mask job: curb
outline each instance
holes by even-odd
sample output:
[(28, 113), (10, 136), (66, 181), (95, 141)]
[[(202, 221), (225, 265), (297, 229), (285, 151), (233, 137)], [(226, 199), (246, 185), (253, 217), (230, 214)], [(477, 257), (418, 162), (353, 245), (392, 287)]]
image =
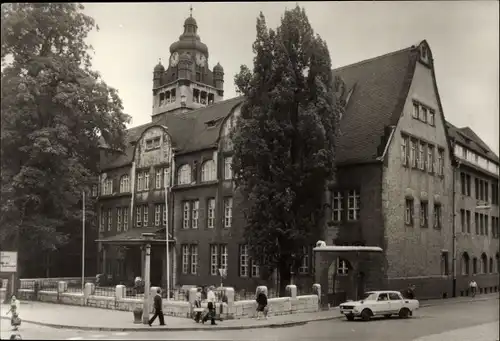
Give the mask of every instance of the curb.
[[(214, 330), (240, 330), (249, 329), (278, 328), (287, 328), (305, 325), (309, 323), (326, 321), (344, 318), (344, 315), (333, 316), (323, 317), (301, 321), (276, 323), (270, 324), (257, 324), (242, 326), (224, 326), (220, 325), (212, 327), (213, 326), (208, 325), (204, 327), (175, 327), (171, 328), (167, 327), (154, 327), (148, 328), (144, 327), (140, 328), (136, 327), (100, 327), (80, 326), (56, 324), (25, 320), (21, 322), (58, 329), (63, 329), (89, 331), (129, 332), (143, 332), (147, 331), (152, 332), (169, 332), (185, 332), (190, 331), (190, 332)], [(421, 304), (420, 308), (432, 307), (433, 306), (458, 304), (465, 303), (469, 303), (473, 300), (473, 302), (491, 300), (494, 297), (484, 297), (482, 298), (476, 298), (465, 301), (441, 301), (435, 303)], [(5, 316), (0, 316), (1, 319), (10, 320), (10, 318)], [(500, 299), (497, 295), (496, 299)]]

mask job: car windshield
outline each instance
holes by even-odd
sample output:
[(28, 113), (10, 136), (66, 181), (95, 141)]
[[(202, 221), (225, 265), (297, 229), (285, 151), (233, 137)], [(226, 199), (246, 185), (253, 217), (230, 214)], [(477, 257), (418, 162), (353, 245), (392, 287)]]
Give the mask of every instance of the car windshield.
[(375, 300), (377, 295), (375, 293), (371, 292), (367, 292), (362, 295), (361, 300)]

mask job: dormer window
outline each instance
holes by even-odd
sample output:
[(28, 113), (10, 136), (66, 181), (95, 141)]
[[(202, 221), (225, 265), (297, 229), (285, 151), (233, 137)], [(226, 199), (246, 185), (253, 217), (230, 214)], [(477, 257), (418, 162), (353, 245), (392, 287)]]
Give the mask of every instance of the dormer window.
[(146, 150), (150, 150), (155, 149), (160, 147), (160, 137), (156, 137), (156, 138), (146, 140)]
[(429, 52), (424, 43), (420, 48), (420, 61), (424, 63), (424, 64), (428, 64), (429, 62)]

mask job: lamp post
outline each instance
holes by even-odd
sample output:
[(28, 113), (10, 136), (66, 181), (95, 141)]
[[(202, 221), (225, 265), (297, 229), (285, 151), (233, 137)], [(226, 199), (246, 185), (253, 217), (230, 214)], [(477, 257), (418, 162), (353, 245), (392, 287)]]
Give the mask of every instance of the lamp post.
[(84, 292), (84, 288), (85, 284), (84, 282), (85, 270), (85, 219), (85, 208), (86, 210), (85, 203), (85, 191), (82, 191), (82, 242), (82, 267), (81, 272), (82, 270), (81, 277), (81, 284), (82, 292)]
[(146, 241), (145, 264), (145, 278), (144, 291), (143, 314), (142, 319), (144, 325), (149, 323), (150, 287), (150, 267), (151, 245), (151, 241), (155, 235), (154, 233), (142, 233), (142, 238)]

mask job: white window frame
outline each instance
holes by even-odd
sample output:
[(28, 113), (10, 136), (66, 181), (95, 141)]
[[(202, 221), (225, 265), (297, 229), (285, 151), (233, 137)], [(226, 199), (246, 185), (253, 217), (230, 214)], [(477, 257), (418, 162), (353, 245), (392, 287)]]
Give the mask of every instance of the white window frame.
[(427, 168), (428, 172), (433, 173), (434, 171), (434, 146), (432, 145), (428, 145), (427, 148)]
[(226, 244), (222, 244), (221, 246), (220, 244), (220, 268), (225, 271), (227, 272), (228, 262), (228, 247)]
[(156, 169), (155, 170), (155, 188), (157, 189), (161, 189), (162, 187), (162, 179), (163, 169), (159, 168), (158, 168)]
[(166, 226), (167, 216), (166, 217), (167, 212), (166, 209), (166, 205), (164, 204), (162, 204), (162, 225), (165, 226)]
[(419, 114), (419, 119), (423, 122), (427, 123), (428, 110), (427, 108), (422, 106), (419, 113), (420, 115)]
[(215, 227), (215, 200), (214, 198), (210, 198), (207, 202), (207, 228), (211, 228), (210, 229)]
[(119, 232), (121, 231), (122, 217), (122, 208), (118, 207), (117, 210), (117, 232)]
[(228, 157), (224, 158), (224, 178), (225, 180), (229, 180), (233, 179), (232, 162), (232, 157)]
[(143, 205), (143, 227), (147, 227), (147, 226), (149, 222), (149, 206), (147, 205)]
[(431, 126), (435, 126), (435, 111), (432, 109), (430, 109), (428, 115), (428, 122)]
[(190, 257), (191, 261), (190, 268), (190, 272), (192, 275), (196, 275), (197, 274), (198, 262), (198, 245), (194, 244), (190, 246)]
[(252, 259), (251, 276), (253, 278), (259, 278), (260, 276), (260, 266), (253, 260)]
[(442, 176), (443, 174), (444, 176), (444, 149), (438, 149), (438, 175)]
[(189, 269), (190, 253), (189, 254), (190, 249), (189, 245), (185, 244), (183, 245), (182, 246), (182, 273), (184, 274), (188, 274)]
[(142, 191), (143, 189), (143, 174), (142, 172), (138, 172), (137, 175), (137, 191)]
[(98, 195), (98, 186), (94, 184), (95, 185), (92, 185), (91, 189), (91, 193), (93, 197), (97, 197)]
[(108, 209), (108, 231), (111, 231), (112, 223), (112, 210), (110, 209)]
[(210, 247), (210, 274), (213, 276), (217, 276), (218, 274), (218, 245), (214, 244), (211, 244)]
[(343, 193), (340, 191), (334, 191), (332, 195), (332, 221), (337, 223), (342, 221), (343, 203)]
[(160, 204), (155, 204), (155, 226), (159, 226), (160, 225), (161, 217), (161, 213), (162, 205)]
[(349, 267), (347, 261), (343, 259), (337, 258), (337, 274), (343, 276), (344, 276), (348, 275), (349, 269)]
[(434, 218), (433, 225), (435, 229), (441, 229), (442, 227), (442, 206), (439, 204), (434, 204)]
[[(360, 217), (360, 193), (356, 190), (350, 190), (348, 193), (348, 215), (347, 217), (348, 221), (357, 221)], [(352, 213), (352, 218), (351, 216)]]
[(309, 252), (309, 248), (305, 246), (303, 248), (303, 257), (301, 260), (301, 264), (298, 270), (299, 274), (308, 274), (309, 272), (309, 265), (310, 261)]
[(120, 179), (120, 193), (130, 192), (129, 191), (129, 176), (127, 175), (122, 175)]
[(239, 271), (240, 277), (248, 277), (249, 267), (249, 261), (248, 246), (247, 244), (244, 244), (240, 245), (240, 267)]
[(141, 227), (142, 225), (142, 206), (138, 205), (136, 208), (136, 225), (137, 227)]
[(427, 227), (428, 225), (428, 202), (424, 201), (421, 201), (420, 204), (420, 226), (423, 227)]
[(224, 199), (224, 228), (230, 228), (232, 225), (232, 215), (233, 203), (233, 199), (232, 197), (228, 197)]
[(413, 108), (412, 117), (418, 119), (420, 115), (419, 114), (420, 110), (420, 106), (417, 102), (413, 102)]
[(413, 225), (414, 217), (414, 200), (409, 198), (405, 198), (405, 208), (404, 221), (406, 225)]
[(107, 221), (106, 212), (102, 207), (101, 210), (101, 217), (99, 230), (102, 232), (104, 231), (106, 222)]
[(128, 207), (124, 207), (123, 210), (122, 215), (123, 213), (123, 231), (128, 231), (128, 217), (129, 211)]
[(213, 160), (207, 160), (202, 164), (201, 171), (201, 180), (202, 182), (215, 181), (216, 179), (215, 161)]
[(145, 171), (144, 174), (144, 189), (145, 191), (149, 190), (149, 171)]
[(179, 185), (182, 185), (189, 184), (192, 182), (191, 177), (191, 168), (189, 164), (185, 164), (180, 167), (179, 168), (177, 174), (177, 181)]
[(409, 137), (404, 135), (402, 135), (401, 152), (402, 164), (406, 166), (408, 166), (409, 162)]
[(189, 201), (184, 201), (183, 204), (183, 229), (189, 229), (190, 225), (190, 208), (191, 206)]
[(425, 170), (425, 158), (426, 160), (425, 153), (425, 145), (423, 142), (419, 142), (418, 145), (418, 168), (421, 170)]
[(168, 187), (172, 184), (169, 183), (171, 182), (170, 173), (170, 167), (166, 167), (164, 168), (163, 169), (163, 188)]
[(417, 144), (418, 142), (413, 139), (410, 138), (410, 167), (415, 168), (416, 168), (417, 164)]
[(191, 228), (194, 229), (198, 229), (199, 217), (199, 200), (194, 200), (191, 204)]

